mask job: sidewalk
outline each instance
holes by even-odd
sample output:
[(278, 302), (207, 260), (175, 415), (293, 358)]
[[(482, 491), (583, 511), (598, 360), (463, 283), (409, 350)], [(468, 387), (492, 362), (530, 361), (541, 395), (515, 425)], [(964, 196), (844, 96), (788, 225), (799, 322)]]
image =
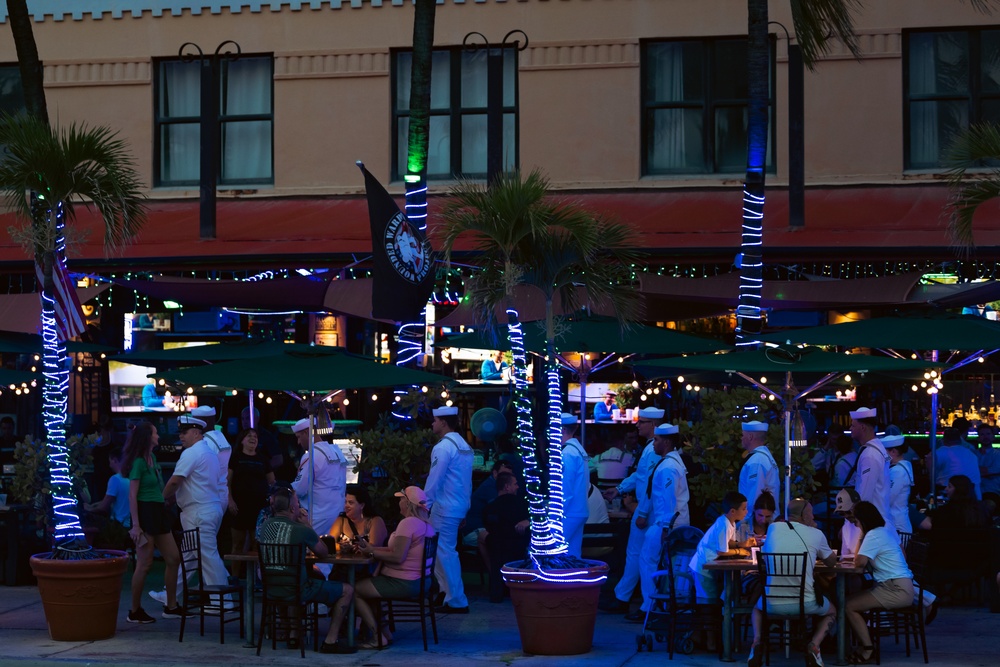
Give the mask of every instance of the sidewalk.
[[(0, 662), (7, 667), (102, 665), (164, 667), (233, 664), (249, 666), (332, 664), (372, 667), (426, 665), (456, 667), (499, 664), (526, 667), (591, 666), (595, 667), (663, 665), (668, 661), (664, 644), (656, 642), (653, 653), (637, 653), (635, 637), (642, 626), (625, 622), (621, 616), (599, 612), (593, 651), (587, 655), (564, 657), (526, 656), (521, 650), (511, 603), (490, 604), (478, 589), (478, 579), (470, 592), (471, 612), (468, 616), (438, 615), (439, 645), (430, 644), (430, 652), (423, 652), (419, 624), (398, 625), (394, 646), (382, 651), (363, 651), (345, 656), (314, 654), (307, 650), (307, 660), (280, 645), (275, 651), (266, 642), (260, 658), (227, 626), (227, 644), (218, 644), (218, 627), (213, 618), (206, 621), (206, 637), (198, 636), (197, 622), (188, 624), (184, 643), (177, 643), (179, 621), (158, 618), (159, 607), (147, 596), (144, 607), (158, 619), (152, 625), (134, 625), (124, 622), (128, 606), (128, 585), (124, 588), (117, 636), (109, 640), (88, 643), (54, 642), (49, 637), (36, 587), (0, 587)], [(975, 608), (944, 608), (927, 632), (931, 663), (938, 665), (991, 667), (997, 664), (995, 635), (1000, 617)], [(918, 667), (923, 662), (919, 651), (907, 659), (902, 645), (896, 646), (891, 639), (884, 641), (882, 665)], [(722, 665), (715, 655), (698, 652), (690, 656), (675, 654), (673, 665)], [(790, 659), (772, 654), (771, 665), (803, 665), (801, 655), (793, 653)], [(736, 665), (745, 664), (745, 654), (740, 653)], [(158, 583), (151, 574), (147, 588)], [(828, 665), (833, 663), (833, 655), (824, 655)]]

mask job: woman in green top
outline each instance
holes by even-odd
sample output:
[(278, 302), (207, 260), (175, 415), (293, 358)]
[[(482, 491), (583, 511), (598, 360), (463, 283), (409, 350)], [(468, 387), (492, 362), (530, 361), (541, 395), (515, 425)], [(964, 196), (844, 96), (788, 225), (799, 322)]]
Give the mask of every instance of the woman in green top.
[(163, 608), (162, 618), (181, 618), (183, 611), (176, 601), (177, 574), (180, 558), (176, 543), (172, 534), (172, 518), (166, 510), (162, 489), (163, 485), (160, 466), (152, 452), (158, 441), (158, 432), (150, 422), (140, 422), (132, 431), (125, 446), (121, 470), (130, 478), (130, 504), (132, 516), (130, 535), (136, 547), (136, 566), (131, 585), (131, 606), (127, 618), (129, 623), (151, 623), (156, 621), (142, 609), (141, 600), (145, 579), (152, 566), (154, 547), (160, 551), (165, 563), (164, 578), (168, 604)]

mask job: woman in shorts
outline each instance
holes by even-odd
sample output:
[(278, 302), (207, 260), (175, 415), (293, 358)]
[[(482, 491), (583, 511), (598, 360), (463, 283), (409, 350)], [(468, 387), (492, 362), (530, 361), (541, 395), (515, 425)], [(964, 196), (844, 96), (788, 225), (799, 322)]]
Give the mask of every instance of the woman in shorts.
[(153, 454), (153, 449), (158, 443), (157, 429), (150, 422), (142, 422), (133, 429), (125, 446), (121, 470), (128, 475), (130, 481), (129, 490), (132, 524), (129, 534), (136, 546), (136, 566), (131, 585), (131, 606), (127, 618), (130, 623), (152, 623), (156, 621), (142, 609), (141, 602), (145, 579), (153, 563), (154, 547), (159, 550), (165, 563), (164, 580), (167, 597), (167, 603), (162, 612), (162, 618), (182, 618), (183, 612), (176, 599), (177, 575), (180, 559), (176, 543), (172, 534), (173, 516), (167, 512), (162, 492), (163, 484), (160, 466)]

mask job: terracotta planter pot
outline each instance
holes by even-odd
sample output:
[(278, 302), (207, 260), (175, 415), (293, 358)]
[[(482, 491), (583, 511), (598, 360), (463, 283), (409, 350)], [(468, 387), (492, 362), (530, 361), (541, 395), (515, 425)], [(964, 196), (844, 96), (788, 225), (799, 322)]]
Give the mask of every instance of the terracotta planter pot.
[[(540, 655), (576, 655), (589, 652), (592, 647), (600, 590), (610, 567), (601, 561), (586, 561), (587, 567), (571, 570), (554, 570), (546, 572), (547, 578), (542, 578), (538, 570), (521, 569), (508, 564), (501, 569), (510, 592), (524, 653)], [(564, 578), (564, 581), (553, 581), (548, 579)]]
[(124, 574), (128, 561), (127, 553), (120, 551), (105, 551), (110, 557), (87, 560), (51, 560), (46, 557), (50, 554), (37, 554), (30, 559), (31, 568), (38, 581), (38, 586), (50, 635), (55, 641), (87, 641), (107, 639), (115, 636)]

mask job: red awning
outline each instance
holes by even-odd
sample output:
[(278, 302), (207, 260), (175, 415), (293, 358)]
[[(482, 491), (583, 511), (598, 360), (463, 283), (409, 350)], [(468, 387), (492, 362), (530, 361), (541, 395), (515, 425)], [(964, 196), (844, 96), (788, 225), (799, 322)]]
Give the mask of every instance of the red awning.
[[(10, 294), (0, 295), (0, 330), (25, 333), (37, 334), (40, 330), (41, 305), (38, 293), (33, 293)], [(108, 285), (104, 284), (86, 288), (76, 288), (77, 296), (81, 305), (94, 298), (107, 289)]]
[[(107, 271), (110, 265), (145, 269), (191, 267), (228, 268), (255, 266), (338, 265), (371, 253), (367, 203), (361, 196), (320, 199), (220, 199), (217, 208), (217, 239), (199, 240), (198, 201), (150, 201), (148, 221), (136, 241), (114, 257), (105, 257), (101, 221), (96, 212), (80, 206), (76, 226), (87, 236), (72, 248), (71, 271)], [(950, 192), (945, 185), (918, 185), (912, 186), (812, 188), (806, 192), (806, 225), (795, 229), (787, 227), (787, 191), (770, 189), (765, 208), (765, 262), (784, 262), (826, 258), (838, 260), (886, 258), (900, 261), (953, 257), (946, 231), (944, 213)], [(640, 246), (654, 258), (718, 262), (735, 258), (740, 242), (741, 191), (738, 187), (700, 190), (648, 190), (592, 193), (556, 193), (561, 198), (574, 200), (596, 211), (613, 215), (638, 230)], [(1000, 259), (1000, 202), (988, 202), (976, 216), (977, 260)], [(0, 262), (26, 271), (31, 262), (21, 247), (8, 238), (0, 242)], [(439, 209), (443, 197), (432, 197), (430, 210), (432, 231), (434, 213)], [(14, 218), (9, 214), (0, 215), (0, 225), (9, 225)], [(459, 255), (472, 246), (459, 240), (456, 249)]]

